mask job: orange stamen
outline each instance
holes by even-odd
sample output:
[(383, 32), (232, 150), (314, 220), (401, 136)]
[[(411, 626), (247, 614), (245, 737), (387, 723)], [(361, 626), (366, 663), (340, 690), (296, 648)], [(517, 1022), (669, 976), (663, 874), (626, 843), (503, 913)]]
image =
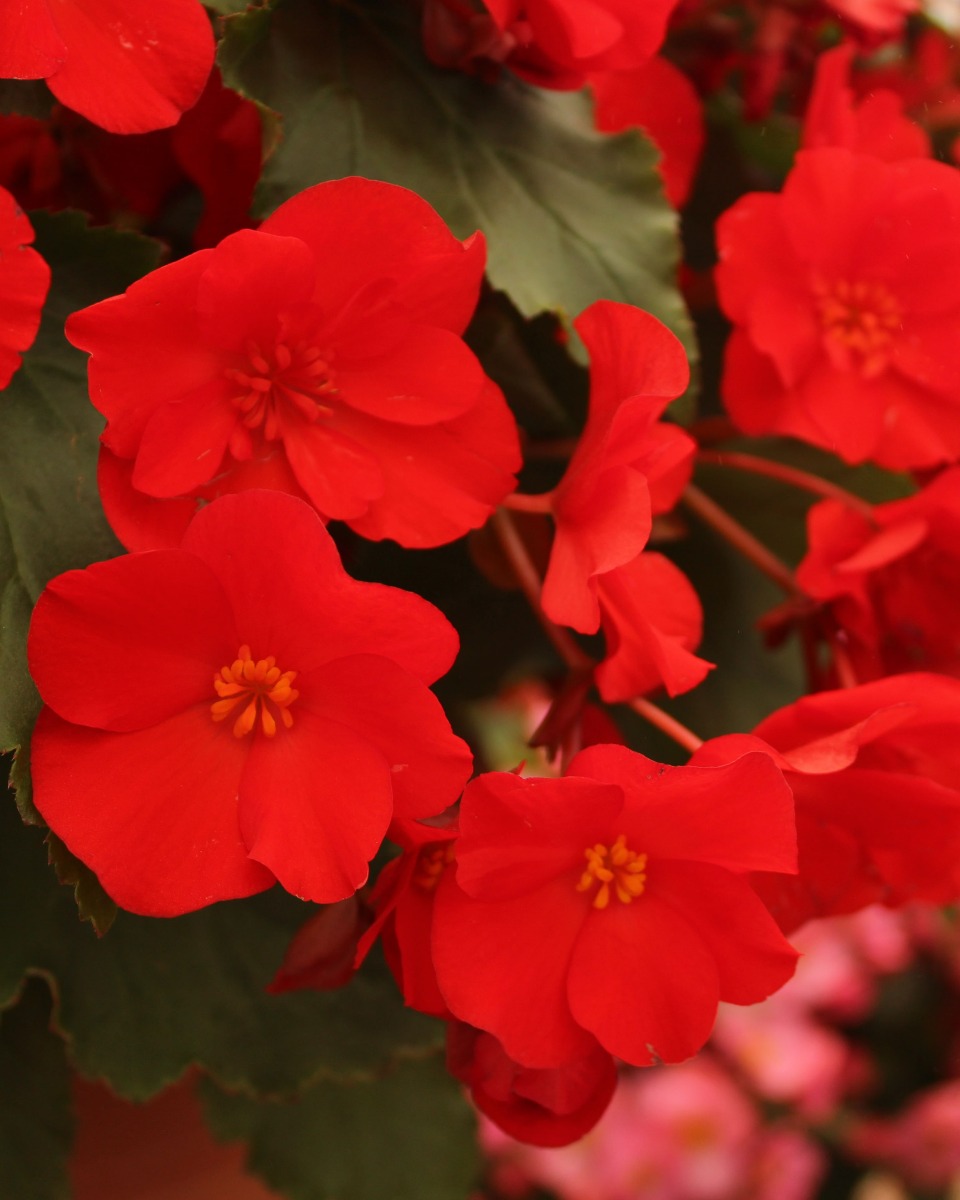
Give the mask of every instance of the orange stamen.
[(272, 738), (278, 732), (277, 716), (285, 728), (290, 729), (294, 721), (288, 707), (299, 697), (299, 692), (291, 686), (298, 672), (281, 672), (273, 656), (255, 662), (248, 645), (242, 645), (239, 650), (237, 659), (214, 676), (214, 689), (220, 698), (211, 705), (211, 714), (215, 722), (223, 721), (243, 706), (233, 725), (233, 735), (240, 739), (254, 730), (259, 712), (261, 728), (265, 736)]
[(610, 848), (600, 843), (586, 849), (587, 867), (576, 886), (577, 891), (586, 892), (599, 883), (599, 887), (593, 899), (593, 906), (599, 910), (607, 908), (613, 893), (622, 903), (629, 903), (645, 891), (647, 855), (627, 849), (625, 835), (621, 834)]
[[(285, 409), (313, 422), (335, 411), (327, 403), (338, 391), (331, 378), (330, 356), (308, 342), (289, 343), (279, 339), (271, 349), (265, 350), (249, 338), (244, 347), (245, 355), (223, 373), (236, 390), (232, 402), (240, 417), (240, 424), (246, 430), (258, 430), (265, 440), (273, 441), (281, 438), (282, 428), (279, 412)], [(242, 459), (250, 457), (249, 436), (242, 433), (231, 439), (230, 448), (235, 457)]]
[(877, 375), (885, 368), (895, 333), (902, 328), (902, 311), (896, 299), (884, 285), (875, 282), (838, 280), (831, 283), (817, 281), (815, 288), (821, 323), (839, 367), (856, 365), (867, 378)]
[(453, 863), (455, 858), (454, 841), (449, 841), (439, 845), (429, 846), (421, 851), (418, 860), (413, 879), (414, 884), (424, 890), (431, 891), (435, 889), (446, 867)]

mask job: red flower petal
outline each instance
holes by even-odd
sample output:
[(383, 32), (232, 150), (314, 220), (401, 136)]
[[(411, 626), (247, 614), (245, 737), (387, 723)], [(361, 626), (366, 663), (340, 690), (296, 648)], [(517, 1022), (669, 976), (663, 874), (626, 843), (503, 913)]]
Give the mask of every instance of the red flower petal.
[(353, 176), (309, 187), (281, 205), (261, 226), (262, 232), (301, 238), (313, 249), (319, 268), (315, 298), (327, 312), (338, 313), (371, 281), (388, 279), (392, 282), (391, 300), (402, 307), (410, 319), (460, 333), (474, 312), (485, 265), (485, 241), (479, 233), (461, 243), (427, 202), (406, 188)]
[(448, 720), (438, 700), (419, 679), (386, 658), (363, 654), (326, 661), (312, 676), (301, 678), (304, 697), (311, 690), (310, 707), (317, 715), (346, 726), (376, 749), (386, 762), (391, 772), (395, 817), (414, 819), (437, 815), (457, 800), (472, 768), (472, 755), (466, 743), (452, 733)]
[(429, 426), (461, 416), (477, 403), (486, 380), (479, 362), (460, 337), (442, 328), (404, 323), (402, 342), (377, 357), (339, 355), (337, 359), (336, 379), (343, 403), (354, 409), (400, 425)]
[(754, 1004), (775, 992), (793, 976), (799, 955), (783, 936), (772, 917), (744, 878), (704, 863), (665, 862), (657, 865), (649, 886), (694, 927), (713, 957), (718, 972), (720, 1000), (739, 1004)]
[(203, 250), (153, 272), (131, 285), (123, 295), (110, 298), (73, 314), (66, 321), (66, 335), (73, 345), (91, 354), (88, 370), (91, 400), (109, 422), (102, 441), (115, 453), (130, 460), (136, 456), (142, 431), (153, 410), (175, 397), (192, 394), (223, 374), (223, 354), (202, 342), (194, 323), (183, 316), (195, 306), (198, 283), (213, 253)]
[(566, 997), (566, 977), (575, 940), (591, 908), (570, 878), (560, 878), (513, 899), (491, 902), (473, 901), (448, 875), (439, 885), (434, 918), (434, 957), (440, 989), (451, 1011), (462, 1020), (493, 1033), (513, 1060), (530, 1067), (555, 1067), (590, 1052), (594, 1039), (573, 1019)]
[(275, 453), (265, 460), (254, 459), (237, 465), (234, 470), (213, 480), (195, 496), (157, 499), (135, 489), (132, 484), (133, 462), (115, 455), (102, 446), (98, 462), (98, 488), (107, 519), (118, 538), (130, 551), (179, 547), (188, 526), (202, 504), (219, 496), (256, 488), (283, 491), (307, 501), (289, 470), (286, 457)]
[(496, 772), (482, 775), (468, 785), (461, 804), (460, 835), (457, 846), (457, 884), (472, 897), (486, 901), (520, 897), (562, 875), (569, 877), (569, 887), (574, 888), (584, 864), (584, 850), (609, 834), (623, 807), (624, 796), (621, 788), (598, 783), (592, 779), (525, 779), (509, 773)]
[[(329, 661), (355, 654), (383, 655), (428, 684), (448, 670), (460, 646), (456, 633), (438, 610), (418, 596), (395, 588), (355, 581), (344, 572), (335, 545), (315, 512), (304, 503), (281, 493), (253, 491), (225, 497), (199, 512), (183, 540), (183, 548), (209, 565), (231, 599), (240, 634), (257, 653), (274, 654), (285, 670), (310, 671)], [(248, 553), (236, 554), (236, 546), (246, 546)]]
[(151, 497), (174, 498), (205, 483), (218, 474), (231, 434), (238, 422), (236, 410), (231, 406), (225, 380), (216, 379), (193, 394), (179, 397), (156, 408), (145, 424), (131, 479), (133, 487)]
[(497, 504), (517, 485), (514, 474), (521, 462), (516, 424), (498, 387), (488, 380), (477, 404), (464, 416), (431, 427), (421, 426), (414, 428), (388, 424), (345, 410), (337, 415), (337, 428), (348, 432), (376, 456), (383, 482), (383, 495), (371, 501), (366, 513), (348, 520), (353, 530), (370, 539), (392, 538), (406, 547), (423, 548), (444, 544), (483, 524)]
[(280, 417), (283, 445), (290, 468), (300, 488), (321, 513), (328, 518), (347, 520), (363, 516), (371, 502), (382, 497), (384, 490), (383, 472), (376, 458), (364, 444), (344, 434), (338, 427), (345, 424), (338, 413), (333, 422), (311, 423), (297, 415), (283, 412)]
[(567, 773), (621, 785), (628, 799), (619, 823), (638, 852), (648, 852), (650, 857), (701, 861), (737, 871), (756, 869), (795, 872), (796, 858), (792, 797), (781, 773), (766, 754), (750, 753), (725, 767), (663, 767), (621, 746), (593, 746), (581, 751), (570, 763)]
[(278, 313), (296, 309), (310, 301), (319, 267), (310, 248), (300, 238), (272, 236), (260, 230), (241, 230), (224, 239), (206, 259), (197, 287), (196, 306), (203, 338), (207, 344), (231, 350), (242, 349), (247, 338), (264, 339), (263, 344), (272, 349), (278, 337)]
[(235, 658), (239, 643), (228, 598), (212, 571), (202, 561), (178, 551), (160, 551), (123, 557), (64, 574), (51, 581), (41, 596), (31, 624), (28, 651), (31, 672), (46, 703), (65, 719), (103, 729), (122, 731), (141, 729), (181, 713), (191, 705), (216, 700), (212, 679), (221, 666)]
[(271, 739), (257, 737), (251, 745), (239, 788), (239, 821), (248, 856), (271, 870), (284, 888), (303, 899), (327, 904), (347, 898), (368, 879), (368, 865), (384, 838), (392, 812), (392, 778), (388, 763), (366, 738), (310, 708), (304, 695), (295, 704), (293, 727)]
[(50, 269), (42, 257), (28, 245), (34, 241), (33, 229), (12, 195), (0, 187), (0, 389), (6, 387), (21, 363), (21, 354), (31, 346), (36, 336), (50, 283)]
[(684, 391), (689, 381), (689, 367), (684, 350), (678, 339), (657, 319), (647, 312), (630, 305), (608, 301), (596, 301), (575, 319), (574, 325), (588, 349), (591, 361), (591, 409), (609, 413), (625, 399), (636, 396), (662, 397), (665, 405)]
[(213, 64), (214, 41), (210, 22), (198, 0), (165, 0), (160, 6), (149, 0), (56, 0), (56, 25), (68, 51), (64, 64), (47, 81), (57, 99), (104, 128), (117, 133), (139, 133), (175, 125), (181, 114), (198, 100)]
[(665, 58), (655, 57), (634, 70), (607, 72), (593, 76), (590, 81), (596, 103), (595, 119), (598, 130), (616, 133), (632, 127), (642, 128), (656, 144), (661, 153), (659, 169), (664, 181), (667, 198), (674, 207), (682, 207), (689, 193), (704, 141), (704, 127), (699, 96), (693, 84), (680, 70)]
[(67, 55), (67, 48), (52, 17), (49, 0), (21, 0), (15, 5), (4, 5), (0, 10), (0, 79), (40, 79), (48, 77), (61, 66)]
[(697, 593), (682, 572), (664, 556), (646, 551), (634, 561), (596, 579), (603, 628), (607, 643), (607, 655), (596, 671), (597, 687), (607, 703), (629, 699), (663, 686), (672, 697), (700, 684), (713, 665), (691, 653), (701, 639), (703, 614)]
[(592, 912), (578, 939), (571, 959), (568, 986), (569, 1004), (576, 1020), (593, 1033), (606, 1050), (634, 1066), (645, 1066), (655, 1061), (680, 1062), (698, 1051), (706, 1040), (715, 1020), (719, 995), (718, 971), (713, 956), (695, 928), (669, 904), (657, 895), (655, 877), (651, 872), (649, 889), (631, 904), (614, 903), (602, 912)]
[(274, 885), (273, 874), (248, 858), (238, 827), (236, 797), (246, 751), (244, 744), (210, 719), (208, 707), (192, 707), (148, 728), (124, 734), (85, 729), (62, 721), (46, 708), (42, 712), (32, 739), (31, 758), (35, 801), (44, 818), (70, 849), (96, 872), (105, 889), (122, 908), (149, 916), (174, 916), (223, 900), (251, 895)]

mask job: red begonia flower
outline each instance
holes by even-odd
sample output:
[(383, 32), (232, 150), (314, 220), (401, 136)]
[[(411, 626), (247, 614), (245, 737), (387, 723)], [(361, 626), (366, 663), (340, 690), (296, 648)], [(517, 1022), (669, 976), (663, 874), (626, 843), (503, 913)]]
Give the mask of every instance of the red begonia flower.
[(650, 534), (652, 515), (670, 510), (689, 478), (695, 445), (689, 434), (658, 420), (669, 403), (683, 392), (690, 376), (686, 356), (677, 338), (652, 315), (626, 304), (598, 300), (573, 322), (591, 356), (591, 389), (587, 423), (560, 484), (552, 494), (551, 506), (557, 528), (543, 587), (543, 607), (552, 620), (586, 633), (597, 631), (601, 618), (595, 578), (631, 561), (641, 552)]
[(11, 194), (0, 187), (0, 388), (6, 387), (21, 364), (22, 354), (32, 345), (38, 331), (43, 307), (50, 286), (50, 269), (42, 257), (30, 245), (34, 239), (33, 227)]
[(483, 0), (506, 44), (504, 48), (507, 65), (525, 79), (541, 86), (564, 89), (581, 87), (590, 72), (630, 70), (649, 60), (659, 48), (665, 35), (667, 22), (679, 0), (645, 0), (641, 5), (634, 0)]
[(820, 56), (817, 62), (814, 82), (804, 122), (802, 148), (842, 147), (890, 161), (908, 158), (930, 157), (931, 151), (929, 139), (920, 126), (905, 116), (903, 101), (895, 92), (883, 89), (868, 92), (858, 104), (850, 80), (850, 73), (856, 47), (851, 43), (846, 43)]
[(576, 755), (563, 779), (524, 779), (508, 774), (486, 774), (471, 782), (462, 799), (455, 872), (447, 872), (438, 887), (433, 923), (433, 953), (440, 990), (454, 1016), (497, 1037), (509, 1057), (525, 1067), (554, 1068), (588, 1055), (597, 1041), (608, 1052), (635, 1065), (686, 1059), (702, 1046), (713, 1025), (719, 1000), (752, 1004), (779, 988), (793, 973), (796, 955), (741, 874), (750, 870), (794, 870), (795, 854), (792, 801), (779, 771), (765, 754), (748, 755), (726, 769), (662, 766), (622, 747), (594, 746)]
[(516, 427), (501, 395), (460, 336), (475, 307), (484, 265), (482, 235), (459, 242), (427, 203), (404, 188), (354, 177), (312, 187), (281, 206), (257, 231), (246, 230), (148, 275), (117, 296), (75, 314), (66, 322), (70, 341), (91, 353), (89, 372), (92, 401), (107, 418), (101, 484), (108, 519), (131, 550), (171, 544), (198, 505), (218, 495), (254, 487), (277, 488), (308, 500), (326, 518), (344, 519), (362, 536), (419, 547), (447, 542), (480, 525), (511, 487), (519, 458)]
[(767, 750), (783, 770), (796, 799), (799, 875), (756, 873), (750, 877), (783, 930), (789, 933), (811, 918), (852, 912), (875, 902), (897, 907), (913, 899), (943, 904), (960, 896), (960, 681), (930, 674), (902, 675), (848, 689), (811, 695), (774, 713), (758, 725), (753, 736), (737, 734), (705, 743), (691, 761), (718, 765), (752, 750)]
[(139, 133), (171, 126), (197, 101), (213, 65), (214, 40), (209, 19), (198, 0), (91, 0), (32, 0), (0, 9), (0, 78), (44, 79), (58, 100), (107, 130), (119, 133)]
[(614, 134), (637, 126), (647, 133), (662, 154), (659, 168), (670, 204), (679, 209), (688, 197), (703, 146), (704, 130), (700, 99), (692, 83), (680, 70), (665, 58), (655, 57), (632, 71), (605, 72), (591, 76), (590, 83), (595, 99), (595, 118), (597, 129)]
[(607, 1108), (616, 1089), (617, 1071), (614, 1059), (597, 1044), (581, 1058), (555, 1068), (540, 1069), (521, 1066), (510, 1058), (493, 1035), (456, 1021), (448, 1023), (446, 1064), (451, 1074), (470, 1088), (472, 1100), (479, 1110), (512, 1137), (529, 1144), (547, 1147), (560, 1147), (576, 1141), (594, 1127)]
[(960, 178), (954, 168), (924, 159), (888, 163), (840, 148), (801, 151), (781, 195), (748, 194), (719, 220), (717, 232), (721, 261), (716, 276), (722, 306), (735, 325), (727, 352), (724, 387), (728, 411), (746, 433), (788, 433), (831, 450), (850, 462), (871, 460), (896, 470), (953, 461), (960, 453), (960, 363), (954, 339), (960, 314)]
[(358, 968), (379, 936), (388, 964), (407, 1005), (429, 1015), (445, 1018), (451, 1016), (437, 984), (431, 949), (434, 903), (440, 878), (453, 865), (457, 832), (455, 824), (442, 828), (399, 820), (390, 829), (390, 838), (403, 847), (403, 853), (382, 869), (369, 899), (375, 914), (372, 923), (360, 938), (354, 965)]
[(417, 819), (440, 812), (457, 798), (472, 761), (427, 685), (449, 668), (457, 649), (457, 634), (431, 604), (399, 589), (354, 581), (344, 573), (332, 540), (311, 508), (281, 493), (251, 492), (216, 501), (196, 516), (178, 549), (133, 554), (59, 576), (43, 592), (33, 619), (28, 646), (30, 668), (45, 703), (31, 746), (36, 805), (52, 829), (93, 869), (120, 906), (149, 915), (171, 915), (262, 890), (277, 880), (296, 895), (325, 904), (346, 898), (359, 887), (394, 815)]
[(702, 638), (703, 613), (697, 593), (683, 572), (660, 553), (645, 552), (629, 563), (595, 579), (607, 652), (596, 672), (596, 682), (601, 695), (608, 703), (627, 700), (662, 687), (672, 696), (691, 690), (701, 682), (713, 665), (692, 653)]
[(831, 617), (847, 636), (845, 644), (857, 678), (864, 682), (898, 672), (927, 670), (960, 676), (960, 625), (956, 606), (960, 595), (960, 468), (950, 468), (912, 498), (875, 506), (872, 520), (840, 502), (828, 499), (813, 506), (808, 515), (808, 552), (796, 571), (797, 581), (806, 594), (827, 604)]

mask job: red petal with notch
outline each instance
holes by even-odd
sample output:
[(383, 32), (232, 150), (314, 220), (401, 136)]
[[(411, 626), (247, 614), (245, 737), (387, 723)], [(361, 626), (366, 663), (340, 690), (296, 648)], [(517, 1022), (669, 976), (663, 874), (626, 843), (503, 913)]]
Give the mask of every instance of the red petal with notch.
[(245, 744), (211, 719), (208, 705), (189, 708), (150, 728), (124, 734), (87, 729), (64, 722), (44, 708), (32, 738), (31, 757), (35, 803), (46, 821), (77, 857), (90, 866), (113, 899), (124, 909), (149, 916), (175, 916), (223, 900), (253, 895), (275, 884), (273, 873), (249, 859), (238, 827), (236, 796), (247, 751)]

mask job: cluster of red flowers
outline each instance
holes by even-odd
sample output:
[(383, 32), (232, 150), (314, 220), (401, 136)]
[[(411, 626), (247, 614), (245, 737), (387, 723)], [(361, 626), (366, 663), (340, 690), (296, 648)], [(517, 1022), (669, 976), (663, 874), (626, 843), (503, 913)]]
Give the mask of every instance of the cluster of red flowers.
[[(941, 903), (960, 897), (960, 645), (953, 613), (960, 580), (960, 367), (953, 343), (960, 314), (960, 181), (891, 93), (856, 99), (849, 48), (822, 57), (800, 154), (781, 191), (744, 195), (717, 224), (719, 303), (732, 324), (722, 387), (729, 416), (744, 434), (790, 434), (852, 462), (937, 473), (911, 498), (873, 507), (836, 489), (809, 512), (810, 550), (794, 574), (787, 623), (826, 640), (834, 656), (820, 689), (744, 731), (703, 743), (645, 698), (694, 690), (713, 666), (698, 655), (704, 616), (694, 584), (652, 543), (689, 488), (700, 444), (666, 416), (691, 374), (681, 342), (651, 314), (600, 298), (572, 322), (591, 359), (588, 416), (556, 487), (536, 495), (516, 492), (522, 440), (507, 399), (463, 338), (480, 296), (487, 254), (482, 231), (460, 240), (420, 196), (388, 183), (350, 177), (307, 188), (250, 229), (252, 110), (209, 75), (214, 41), (200, 4), (66, 0), (29, 6), (29, 24), (0, 39), (0, 74), (46, 80), (59, 101), (113, 133), (156, 133), (204, 96), (164, 144), (206, 197), (209, 218), (195, 250), (67, 319), (68, 341), (89, 355), (89, 399), (104, 418), (98, 481), (106, 517), (129, 554), (54, 578), (39, 600), (30, 630), (29, 667), (45, 704), (33, 738), (31, 764), (37, 810), (123, 908), (165, 918), (273, 886), (324, 906), (293, 945), (273, 988), (344, 984), (379, 938), (407, 1004), (449, 1022), (448, 1064), (486, 1114), (522, 1138), (559, 1145), (592, 1128), (613, 1095), (619, 1063), (681, 1062), (707, 1041), (721, 1001), (752, 1005), (789, 980), (798, 956), (785, 938), (807, 919), (918, 899)], [(437, 608), (412, 592), (351, 578), (326, 525), (340, 521), (359, 537), (424, 550), (457, 540), (491, 521), (507, 563), (571, 671), (550, 716), (564, 769), (549, 779), (493, 770), (470, 779), (474, 758), (429, 689), (454, 663), (459, 636)], [(696, 7), (673, 0), (487, 0), (483, 10), (428, 0), (423, 14), (427, 50), (436, 63), (487, 72), (493, 63), (544, 87), (593, 87), (600, 128), (657, 127), (659, 80), (683, 112), (697, 107), (691, 83), (656, 56), (670, 18), (694, 20)], [(6, 386), (35, 335), (49, 279), (25, 216), (2, 192), (0, 385)], [(688, 765), (670, 766), (584, 733), (588, 680), (606, 703), (627, 702), (694, 753)], [(687, 194), (701, 139), (693, 118), (675, 143), (663, 122), (666, 187), (677, 204)], [(11, 178), (42, 160), (50, 123), (0, 130), (0, 155), (22, 135), (31, 148), (8, 157)], [(232, 209), (196, 140), (219, 146), (250, 184)], [(899, 26), (912, 3), (852, 4), (843, 12), (874, 34)], [(596, 663), (569, 631), (603, 637), (604, 656)], [(109, 179), (110, 141), (92, 141), (91, 159)], [(366, 886), (385, 838), (399, 851)], [(525, 521), (552, 539), (540, 564)]]

